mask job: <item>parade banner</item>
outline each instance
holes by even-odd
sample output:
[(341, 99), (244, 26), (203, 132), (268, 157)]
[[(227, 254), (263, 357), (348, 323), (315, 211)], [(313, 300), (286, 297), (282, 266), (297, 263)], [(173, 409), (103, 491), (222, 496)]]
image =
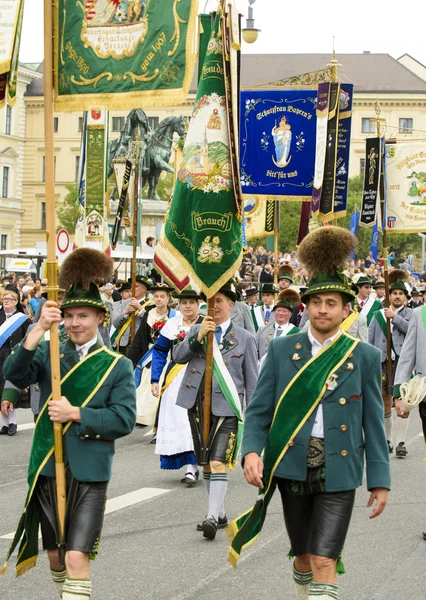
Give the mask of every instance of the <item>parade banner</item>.
[(340, 89), (340, 84), (336, 83), (331, 83), (330, 88), (327, 133), (327, 142), (325, 151), (324, 172), (321, 195), (319, 206), (319, 215), (322, 220), (326, 221), (334, 217), (334, 201), (335, 193), (336, 171), (338, 132)]
[(375, 262), (377, 261), (378, 251), (379, 242), (380, 238), (380, 232), (377, 221), (373, 227), (370, 246), (370, 250), (372, 254), (372, 257)]
[(77, 204), (76, 223), (74, 241), (74, 248), (84, 247), (85, 243), (85, 227), (86, 205), (85, 172), (86, 162), (86, 144), (87, 122), (87, 111), (85, 111), (83, 115), (83, 120), (80, 147), (80, 158), (77, 179)]
[(185, 102), (192, 78), (195, 58), (195, 27), (197, 7), (197, 0), (83, 0), (76, 2), (57, 0), (55, 4), (54, 41), (55, 109), (64, 111), (87, 110), (93, 105), (106, 109), (132, 109), (137, 105), (146, 108), (165, 105), (169, 106)]
[(373, 227), (377, 219), (379, 200), (379, 186), (381, 166), (381, 151), (380, 153), (381, 142), (379, 137), (366, 138), (366, 153), (362, 202), (360, 221), (361, 226)]
[(311, 215), (311, 203), (303, 202), (301, 206), (301, 211), (299, 225), (297, 243), (297, 247), (309, 233), (309, 223)]
[(16, 97), (17, 75), (19, 63), (19, 52), (23, 17), (24, 5), (24, 0), (5, 0), (0, 3), (1, 42), (0, 43), (0, 109), (4, 106), (6, 102), (12, 107), (16, 101)]
[(113, 161), (113, 165), (119, 201), (111, 242), (114, 250), (118, 240), (121, 224), (123, 222), (128, 239), (133, 239), (134, 194), (135, 188), (135, 168), (131, 161), (124, 159)]
[(225, 49), (222, 10), (220, 5), (214, 23), (204, 62), (196, 99), (183, 150), (182, 160), (178, 173), (170, 209), (165, 221), (165, 236), (168, 248), (191, 274), (196, 284), (209, 298), (233, 276), (241, 261), (242, 249), (241, 223), (242, 215), (239, 199), (235, 195), (232, 177), (232, 164), (230, 130), (233, 120), (227, 109), (224, 62), (230, 58)]
[[(351, 216), (350, 225), (350, 230), (353, 236), (356, 237), (357, 235), (358, 230), (359, 226), (360, 214), (356, 209), (356, 206), (355, 209)], [(354, 251), (350, 254), (350, 258), (355, 261), (356, 256)]]
[(386, 180), (386, 198), (387, 202), (386, 229), (389, 233), (417, 233), (426, 231), (426, 142), (415, 142), (403, 143), (387, 144), (385, 152)]
[(346, 216), (349, 174), (350, 143), (351, 135), (352, 113), (353, 92), (354, 86), (351, 84), (340, 84), (338, 133), (337, 148), (336, 171), (334, 199), (334, 216), (338, 218)]
[(210, 14), (199, 14), (199, 35), (198, 58), (198, 76), (197, 81), (199, 82), (202, 74), (202, 70), (207, 49), (208, 43), (210, 39), (211, 32), (214, 15)]
[[(320, 84), (321, 104), (317, 105), (317, 91), (310, 89), (265, 90), (259, 89), (245, 90), (241, 92), (240, 139), (240, 170), (242, 191), (245, 199), (261, 196), (276, 200), (294, 200), (313, 201), (312, 211), (326, 220), (331, 205), (340, 217), (345, 215), (347, 201), (353, 84), (340, 84), (340, 92), (331, 99), (328, 91), (331, 83)], [(329, 152), (327, 173), (330, 184), (326, 188), (324, 183), (325, 165), (329, 142), (327, 138), (328, 133), (332, 134), (333, 144), (333, 156)], [(329, 101), (333, 101), (333, 113), (329, 107)], [(334, 133), (329, 130), (331, 124), (334, 128)], [(336, 119), (330, 122), (330, 116)]]
[(257, 237), (262, 237), (274, 235), (275, 211), (275, 201), (266, 199), (259, 196), (256, 196), (250, 199), (245, 199), (244, 204), (245, 230), (247, 240)]
[(190, 285), (190, 279), (185, 268), (179, 261), (172, 252), (168, 250), (164, 232), (164, 223), (156, 246), (153, 262), (154, 266), (159, 273), (161, 273), (167, 282), (178, 290), (181, 291)]
[(251, 198), (255, 195), (267, 196), (270, 200), (311, 200), (315, 157), (316, 123), (315, 113), (316, 107), (316, 91), (311, 89), (307, 90), (262, 90), (245, 90), (241, 92), (240, 143), (240, 179), (244, 198)]

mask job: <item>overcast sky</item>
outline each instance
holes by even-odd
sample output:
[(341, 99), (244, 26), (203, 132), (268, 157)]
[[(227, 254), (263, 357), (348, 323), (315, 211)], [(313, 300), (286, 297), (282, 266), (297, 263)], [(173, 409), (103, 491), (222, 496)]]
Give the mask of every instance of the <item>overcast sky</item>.
[[(393, 10), (391, 2), (387, 5), (381, 1), (364, 0), (348, 3), (338, 3), (334, 0), (307, 0), (289, 3), (282, 0), (256, 0), (254, 6), (255, 26), (261, 30), (258, 41), (251, 45), (244, 44), (243, 52), (266, 53), (331, 53), (333, 35), (337, 53), (359, 53), (368, 50), (374, 53), (387, 53), (397, 58), (406, 52), (426, 65), (426, 46), (421, 24), (418, 30), (414, 25), (424, 12), (424, 0), (412, 0), (408, 3), (397, 3), (397, 10)], [(21, 62), (38, 62), (43, 60), (43, 0), (26, 0), (20, 56)], [(234, 0), (242, 14), (247, 14), (248, 0)], [(216, 0), (209, 0), (207, 9), (212, 11), (216, 4)], [(200, 0), (199, 5), (202, 11), (206, 4), (205, 0)]]

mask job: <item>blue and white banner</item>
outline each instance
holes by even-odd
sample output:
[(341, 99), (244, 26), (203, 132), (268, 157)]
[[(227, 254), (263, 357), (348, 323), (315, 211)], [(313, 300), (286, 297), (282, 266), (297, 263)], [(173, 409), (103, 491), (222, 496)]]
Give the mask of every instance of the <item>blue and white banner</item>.
[[(350, 231), (356, 238), (358, 230), (359, 226), (360, 212), (356, 211), (352, 214), (350, 224)], [(355, 260), (356, 256), (355, 257), (355, 252), (352, 252), (350, 256), (352, 258), (351, 259)]]
[(378, 249), (380, 237), (380, 231), (378, 225), (378, 224), (377, 220), (373, 227), (370, 248), (371, 254), (372, 252), (372, 257), (375, 262), (377, 261), (378, 253)]

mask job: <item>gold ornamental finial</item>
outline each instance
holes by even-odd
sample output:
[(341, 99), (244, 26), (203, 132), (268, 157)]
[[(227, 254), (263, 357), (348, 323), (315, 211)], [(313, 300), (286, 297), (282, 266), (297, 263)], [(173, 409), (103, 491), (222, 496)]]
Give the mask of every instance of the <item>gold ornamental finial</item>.
[(332, 49), (332, 58), (329, 64), (327, 64), (327, 67), (330, 71), (330, 76), (331, 82), (338, 82), (339, 78), (338, 79), (338, 74), (342, 67), (342, 66), (338, 61), (336, 57), (335, 48), (335, 36), (333, 36)]

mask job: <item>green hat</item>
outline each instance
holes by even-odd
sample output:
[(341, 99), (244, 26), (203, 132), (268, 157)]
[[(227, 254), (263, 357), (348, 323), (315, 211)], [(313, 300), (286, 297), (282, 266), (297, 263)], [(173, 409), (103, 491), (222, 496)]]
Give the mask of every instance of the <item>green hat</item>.
[(84, 287), (81, 282), (77, 281), (69, 289), (66, 294), (61, 306), (62, 311), (67, 308), (87, 306), (96, 308), (107, 313), (107, 309), (101, 298), (98, 288), (94, 282), (90, 282), (88, 289)]
[[(140, 283), (146, 286), (147, 290), (149, 290), (151, 289), (152, 281), (140, 275), (136, 275), (135, 280), (135, 281)], [(128, 283), (132, 284), (132, 277), (128, 278)]]
[(286, 308), (291, 312), (293, 312), (293, 308), (294, 308), (290, 301), (286, 300), (281, 300), (275, 304), (272, 310), (273, 313), (277, 308), (283, 307), (281, 308)]
[(363, 285), (373, 285), (373, 283), (370, 277), (366, 275), (361, 275), (357, 280), (355, 283), (359, 287)]
[(174, 293), (174, 297), (181, 300), (184, 299), (194, 299), (198, 300), (202, 299), (201, 295), (200, 295), (194, 290), (190, 288), (188, 288), (183, 290), (179, 293)]
[(310, 279), (307, 290), (302, 295), (302, 302), (306, 303), (310, 295), (332, 292), (337, 292), (343, 294), (348, 303), (355, 298), (356, 294), (349, 279), (345, 275), (344, 270), (350, 255), (355, 250), (356, 239), (349, 230), (333, 226), (323, 226), (309, 233), (300, 244), (298, 251), (299, 261), (309, 273)]
[(279, 291), (275, 286), (273, 283), (263, 283), (260, 290), (261, 293), (268, 293), (277, 294), (280, 292)]
[(285, 264), (280, 267), (279, 266), (278, 275), (278, 282), (282, 279), (286, 279), (293, 283), (294, 270), (292, 266), (287, 264)]
[(389, 286), (389, 289), (390, 291), (395, 290), (402, 290), (408, 297), (409, 295), (409, 293), (404, 282), (398, 279)]
[(155, 291), (164, 291), (168, 293), (172, 293), (175, 291), (174, 288), (173, 288), (169, 286), (165, 283), (155, 283), (155, 284), (151, 286), (150, 291), (154, 292)]
[(384, 288), (386, 287), (385, 282), (383, 281), (377, 281), (372, 285), (373, 289)]

